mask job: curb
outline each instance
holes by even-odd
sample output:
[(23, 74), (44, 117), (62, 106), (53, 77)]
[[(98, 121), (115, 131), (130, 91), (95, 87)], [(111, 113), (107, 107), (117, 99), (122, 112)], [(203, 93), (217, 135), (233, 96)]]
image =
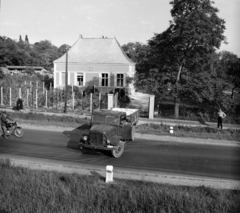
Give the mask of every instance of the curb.
[[(203, 177), (183, 175), (173, 174), (169, 174), (161, 172), (138, 171), (136, 170), (128, 170), (114, 167), (113, 173), (114, 179), (113, 177), (114, 182), (117, 182), (117, 179), (134, 180), (145, 181), (150, 182), (154, 182), (162, 184), (178, 185), (185, 186), (192, 186), (197, 187), (202, 186), (219, 189), (223, 189), (240, 190), (240, 181), (214, 178)], [(100, 180), (105, 181), (106, 172), (106, 168), (102, 166), (96, 167), (91, 166), (87, 165), (88, 166), (73, 165), (66, 162), (54, 162), (53, 160), (46, 162), (42, 160), (37, 160), (32, 158), (24, 159), (20, 157), (19, 158), (15, 156), (14, 157), (6, 155), (5, 157), (1, 155), (0, 159), (10, 159), (10, 161), (13, 166), (22, 167), (29, 169), (35, 170), (52, 171), (73, 174), (73, 173), (81, 175), (90, 175), (98, 177)]]

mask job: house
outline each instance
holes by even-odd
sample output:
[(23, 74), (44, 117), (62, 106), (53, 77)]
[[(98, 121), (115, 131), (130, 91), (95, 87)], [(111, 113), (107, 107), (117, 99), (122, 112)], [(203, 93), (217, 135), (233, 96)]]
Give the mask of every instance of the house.
[[(128, 88), (129, 93), (133, 93), (134, 91), (133, 83), (129, 83), (128, 80), (129, 78), (133, 78), (135, 73), (135, 64), (127, 56), (124, 52), (116, 39), (117, 38), (84, 38), (80, 37), (70, 49), (68, 50), (67, 59), (68, 85), (73, 85), (77, 86), (81, 88), (85, 88), (88, 86), (94, 86), (100, 89), (100, 90), (108, 88), (122, 88), (120, 87)], [(66, 54), (63, 55), (63, 56), (54, 61), (54, 88), (65, 88)]]
[(5, 73), (5, 74), (16, 75), (27, 75), (30, 73), (28, 72), (33, 72), (33, 70), (36, 74), (37, 73), (41, 75), (49, 75), (50, 78), (51, 74), (51, 73), (42, 67), (40, 66), (6, 66)]

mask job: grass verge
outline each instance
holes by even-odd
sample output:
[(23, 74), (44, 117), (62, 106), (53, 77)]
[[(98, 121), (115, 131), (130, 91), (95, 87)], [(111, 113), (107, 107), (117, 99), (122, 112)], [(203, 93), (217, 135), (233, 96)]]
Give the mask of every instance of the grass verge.
[[(240, 141), (240, 130), (236, 129), (223, 129), (223, 130), (211, 127), (194, 127), (184, 126), (178, 125), (180, 126), (174, 126), (174, 136), (179, 137), (186, 137), (201, 138), (208, 139), (208, 138), (212, 139), (229, 140)], [(163, 135), (169, 135), (173, 136), (173, 135), (169, 133), (170, 126), (169, 125), (161, 124), (155, 124), (151, 123), (149, 124), (142, 124), (137, 126), (136, 131), (137, 132), (144, 134)]]
[[(23, 123), (27, 122), (27, 123), (35, 125), (46, 125), (68, 127), (77, 127), (88, 122), (82, 117), (76, 117), (64, 115), (59, 116), (55, 115), (48, 115), (33, 113), (13, 113), (8, 113), (10, 117), (18, 120)], [(205, 126), (207, 127), (200, 127), (178, 126), (174, 126), (174, 136), (181, 137), (206, 138), (214, 139), (229, 140), (240, 141), (240, 130), (234, 129), (225, 129), (223, 130), (211, 127)], [(170, 126), (163, 124), (157, 124), (151, 123), (149, 124), (142, 124), (137, 126), (136, 132), (144, 134), (163, 135), (169, 135), (173, 136), (173, 135), (169, 133)]]
[(238, 212), (240, 205), (240, 191), (228, 190), (222, 190), (200, 187), (172, 186), (149, 182), (124, 180), (116, 180), (112, 183), (105, 183), (103, 179), (96, 176), (83, 176), (75, 174), (67, 174), (54, 172), (31, 170), (25, 168), (12, 166), (9, 160), (0, 160), (0, 213), (39, 212), (63, 213), (70, 212), (105, 212), (112, 212), (116, 213), (121, 212), (172, 212), (176, 213), (181, 212), (187, 213), (202, 212), (206, 213), (210, 212), (227, 213), (229, 212), (234, 213)]

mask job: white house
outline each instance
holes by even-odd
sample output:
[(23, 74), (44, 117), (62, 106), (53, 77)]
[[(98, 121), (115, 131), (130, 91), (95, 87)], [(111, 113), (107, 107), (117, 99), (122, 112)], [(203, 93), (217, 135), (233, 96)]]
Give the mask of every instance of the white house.
[[(68, 69), (68, 85), (74, 85), (80, 87), (95, 86), (100, 88), (115, 87), (127, 87), (130, 93), (133, 93), (134, 91), (133, 83), (127, 84), (126, 79), (129, 77), (133, 78), (135, 73), (135, 64), (127, 56), (124, 52), (116, 39), (117, 38), (84, 38), (80, 37), (70, 49), (69, 48), (68, 55), (67, 65)], [(61, 88), (65, 87), (66, 56), (66, 53), (63, 56), (54, 61), (54, 88)]]

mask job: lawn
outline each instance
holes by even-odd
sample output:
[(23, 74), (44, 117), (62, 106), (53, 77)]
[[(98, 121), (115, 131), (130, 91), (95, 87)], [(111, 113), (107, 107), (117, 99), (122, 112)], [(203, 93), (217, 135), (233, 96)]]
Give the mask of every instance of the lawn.
[(131, 212), (136, 213), (147, 212), (158, 212), (191, 213), (198, 212), (211, 213), (215, 212), (220, 213), (235, 213), (239, 212), (240, 206), (240, 191), (228, 190), (220, 190), (203, 187), (172, 186), (149, 182), (126, 180), (120, 180), (116, 179), (113, 183), (105, 183), (103, 179), (95, 176), (83, 176), (75, 174), (67, 174), (54, 172), (35, 170), (30, 170), (26, 168), (16, 167), (12, 166), (9, 160), (0, 160), (0, 212), (3, 213), (35, 213), (39, 212), (50, 213), (76, 213), (87, 212), (105, 213), (109, 212), (116, 213)]

